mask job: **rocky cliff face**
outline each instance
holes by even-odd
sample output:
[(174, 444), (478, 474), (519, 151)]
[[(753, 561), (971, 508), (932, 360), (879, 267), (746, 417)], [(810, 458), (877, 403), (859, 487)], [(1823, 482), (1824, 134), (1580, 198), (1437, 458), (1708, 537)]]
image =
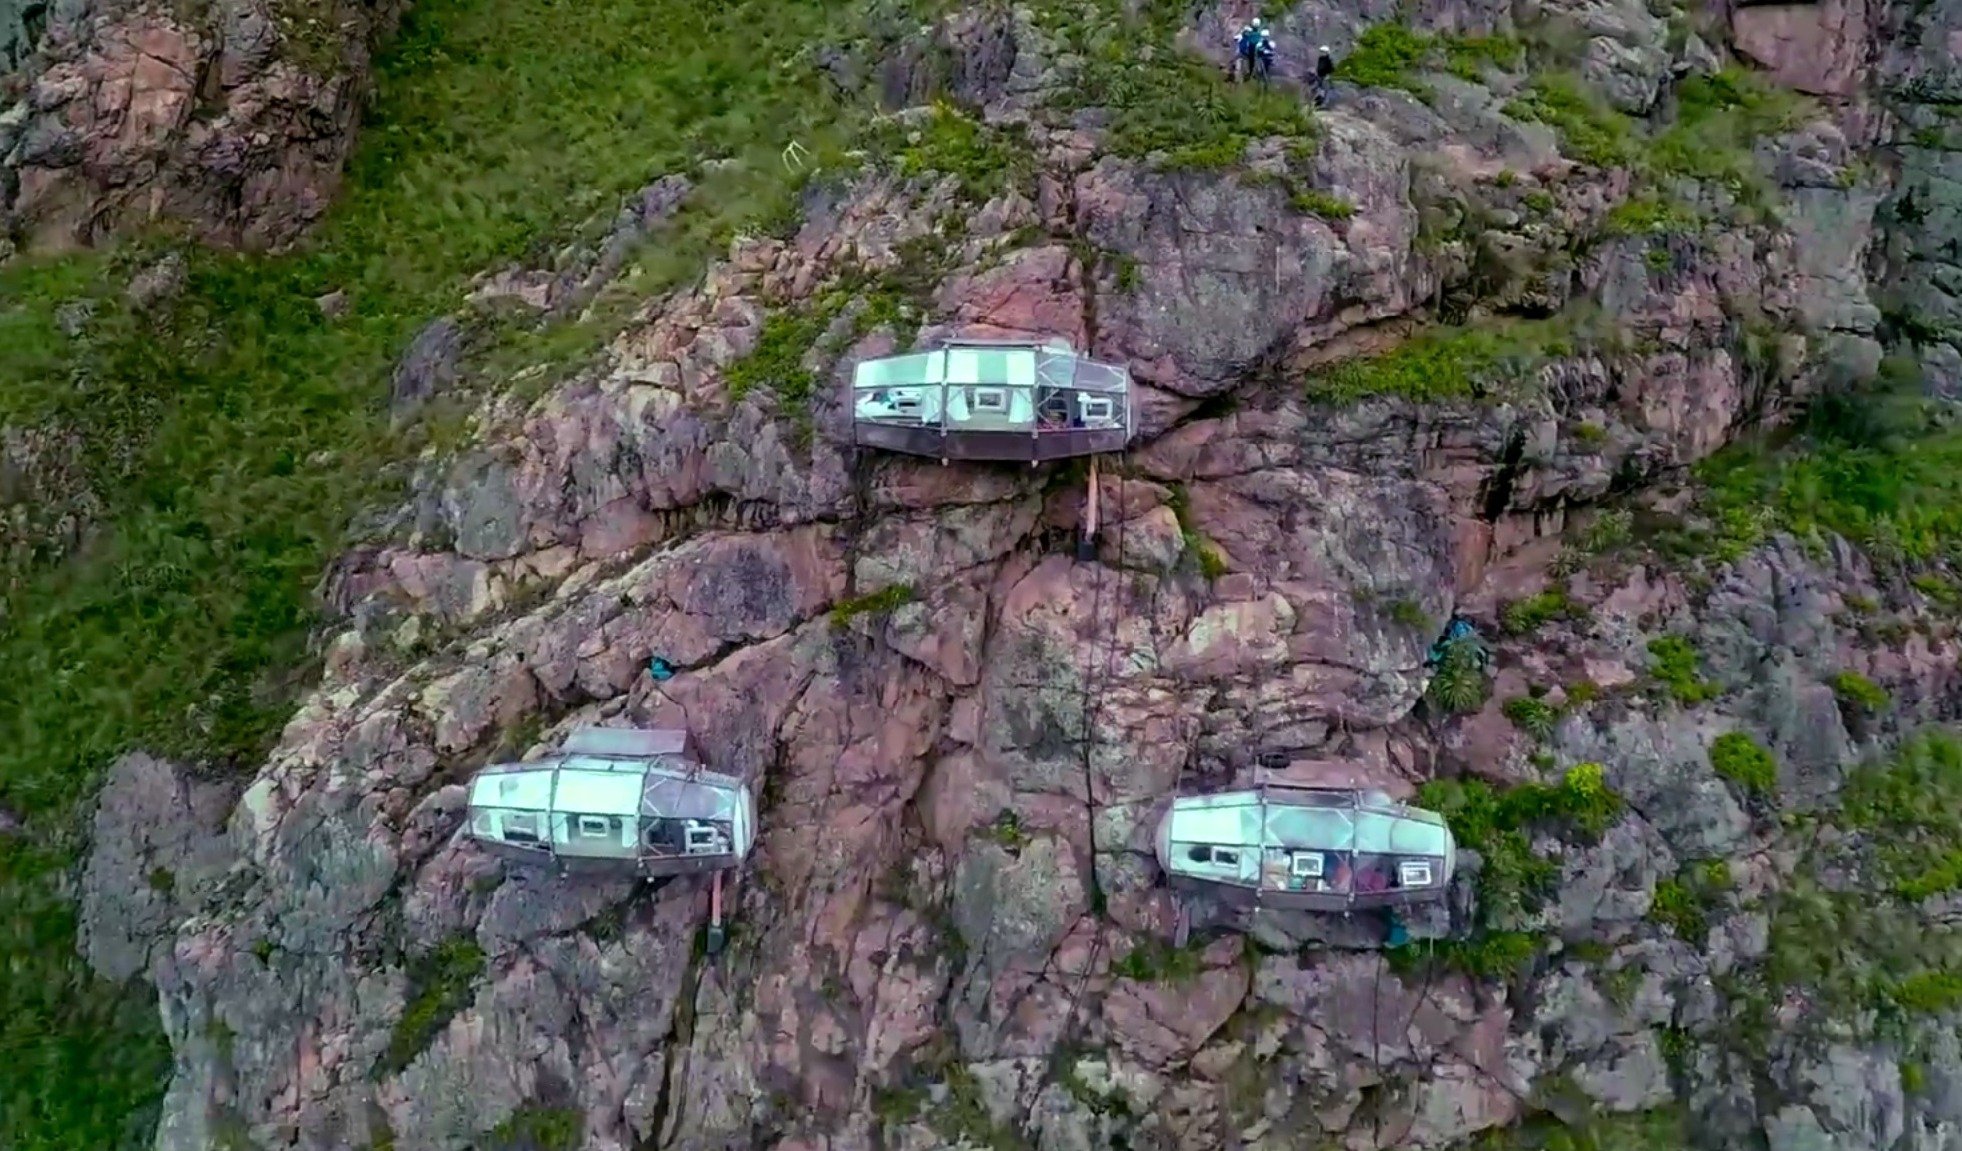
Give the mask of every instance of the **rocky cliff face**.
[[(1424, 7), (1426, 40), (1363, 30), (1389, 15), (1309, 2), (1279, 20), (1284, 58), (1328, 41), (1363, 71), (1316, 127), (1227, 105), (1172, 108), (1099, 66), (1103, 32), (1034, 13), (952, 18), (875, 78), (897, 104), (949, 91), (967, 111), (904, 114), (910, 177), (872, 172), (809, 196), (795, 236), (740, 240), (699, 286), (658, 299), (591, 367), (541, 396), (483, 396), (468, 449), (426, 460), (412, 505), (327, 581), (344, 623), (315, 690), (229, 818), (230, 870), (191, 833), (95, 864), (98, 893), (162, 868), (187, 880), (90, 904), (90, 955), (117, 972), (148, 959), (177, 1058), (157, 1146), (733, 1148), (1435, 1148), (1545, 1114), (1629, 1147), (1765, 1142), (1776, 1151), (1962, 1147), (1954, 876), (1939, 868), (1962, 798), (1950, 745), (1899, 741), (1958, 712), (1957, 638), (1939, 603), (1841, 542), (1774, 537), (1698, 562), (1627, 544), (1632, 498), (1650, 519), (1681, 509), (1667, 478), (1813, 393), (1873, 371), (1894, 314), (1911, 314), (1930, 378), (1949, 387), (1953, 184), (1939, 136), (1876, 150), (1943, 120), (1962, 8), (1784, 5), (1694, 15), (1623, 4)], [(1477, 875), (1469, 941), (1422, 921), (1413, 948), (1386, 953), (1377, 921), (1271, 914), (1241, 931), (1203, 904), (1182, 949), (1146, 831), (1172, 792), (1244, 784), (1259, 767), (1275, 778), (1365, 783), (1447, 804)], [(593, 721), (687, 725), (716, 767), (759, 781), (764, 829), (723, 956), (699, 955), (705, 888), (560, 880), (503, 866), (455, 838), (469, 770)], [(1146, 435), (1100, 482), (1106, 521), (1094, 561), (1072, 554), (1085, 477), (852, 455), (839, 386), (856, 360), (947, 328), (1065, 336), (1131, 364), (1146, 392)], [(1489, 692), (1438, 683), (1424, 657), (1451, 612), (1468, 611), (1499, 639)], [(1725, 46), (1824, 104), (1751, 121), (1770, 98), (1719, 67)], [(213, 800), (139, 759), (109, 794), (156, 792), (190, 813)], [(1565, 45), (1579, 82), (1534, 79), (1498, 37)], [(1638, 155), (1626, 115), (1690, 127), (1674, 159)], [(1209, 11), (1176, 33), (1214, 56), (1237, 12)], [(513, 272), (482, 291), (551, 302)]]
[(15, 239), (40, 248), (89, 244), (115, 231), (158, 222), (183, 226), (208, 242), (261, 248), (293, 239), (326, 208), (338, 184), (368, 85), (370, 51), (394, 25), (399, 4), (314, 4), (261, 0), (182, 6), (84, 2), (0, 8), (0, 72), (19, 70), (0, 91), (0, 222)]
[(0, 6), (0, 71), (12, 71), (24, 60), (38, 34), (38, 24), (45, 11), (45, 5), (23, 3), (18, 0), (9, 0), (6, 4)]

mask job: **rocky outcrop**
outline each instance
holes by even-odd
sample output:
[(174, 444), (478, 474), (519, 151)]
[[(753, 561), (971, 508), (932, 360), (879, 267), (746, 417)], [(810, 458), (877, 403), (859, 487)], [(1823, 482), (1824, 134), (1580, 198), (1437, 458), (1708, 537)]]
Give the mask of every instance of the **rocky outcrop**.
[[(1786, 1000), (1772, 945), (1876, 859), (1874, 838), (1828, 821), (1860, 757), (1958, 709), (1956, 632), (1840, 542), (1771, 539), (1697, 579), (1651, 556), (1595, 556), (1596, 504), (1665, 481), (1751, 425), (1782, 420), (1839, 358), (1876, 360), (1883, 325), (1865, 278), (1876, 201), (1842, 127), (1822, 122), (1754, 143), (1781, 213), (1727, 218), (1727, 191), (1685, 191), (1718, 227), (1620, 227), (1633, 176), (1577, 164), (1484, 85), (1437, 75), (1429, 93), (1362, 92), (1323, 115), (1316, 153), (1258, 138), (1223, 172), (1116, 154), (1097, 114), (1036, 116), (1052, 42), (1027, 16), (962, 16), (933, 35), (979, 48), (951, 83), (985, 121), (1020, 124), (1036, 175), (1006, 191), (872, 173), (812, 195), (795, 236), (740, 239), (700, 283), (652, 301), (591, 366), (539, 397), (470, 393), (453, 369), (459, 329), (440, 320), (418, 337), (395, 382), (402, 419), (437, 390), (474, 403), (468, 447), (424, 459), (410, 504), (325, 583), (336, 618), (325, 670), (229, 818), (238, 866), (193, 904), (102, 909), (89, 946), (120, 971), (147, 957), (177, 1060), (157, 1144), (462, 1150), (550, 1113), (590, 1148), (842, 1150), (960, 1146), (1435, 1149), (1540, 1112), (1571, 1119), (1688, 1110), (1707, 1137), (1790, 1148), (1952, 1149), (1959, 1064), (1952, 1008), (1919, 1011), (1896, 1028)], [(1594, 821), (1464, 829), (1478, 905), (1412, 923), (1413, 949), (1386, 953), (1380, 921), (1189, 908), (1190, 947), (1148, 844), (1166, 796), (1257, 776), (1413, 790), (1440, 778), (1589, 791)], [(713, 962), (692, 948), (709, 899), (700, 883), (579, 883), (500, 864), (457, 836), (470, 769), (592, 722), (687, 727), (716, 768), (753, 779), (765, 800), (761, 844), (732, 898), (733, 941)], [(1100, 476), (1101, 535), (1078, 557), (1084, 477), (854, 454), (839, 391), (857, 360), (949, 328), (1066, 336), (1133, 365), (1147, 400), (1142, 442)], [(1581, 71), (1620, 108), (1647, 110), (1694, 60), (1645, 6), (1569, 12), (1588, 35)], [(1507, 624), (1489, 700), (1460, 716), (1428, 700), (1427, 651), (1454, 610)], [(552, 312), (592, 281), (502, 272), (478, 292)], [(1873, 896), (1893, 930), (1936, 951), (1954, 942), (1949, 911)], [(1355, 43), (1357, 15), (1303, 4), (1286, 31)], [(895, 56), (883, 86), (912, 100), (934, 53)], [(1720, 768), (1716, 742), (1739, 732), (1768, 760)], [(1402, 342), (1435, 304), (1474, 321)], [(1503, 13), (1456, 13), (1436, 26), (1502, 32)], [(183, 921), (162, 947), (140, 942), (167, 911)], [(1927, 624), (1898, 643), (1876, 612)], [(642, 228), (664, 210), (653, 198), (621, 221)], [(1545, 619), (1501, 610), (1541, 593)]]
[(370, 52), (394, 24), (400, 6), (258, 0), (231, 0), (194, 10), (138, 3), (57, 6), (46, 10), (46, 28), (20, 70), (24, 94), (0, 112), (0, 223), (32, 247), (87, 245), (120, 229), (162, 220), (184, 226), (208, 242), (257, 248), (289, 242), (324, 211), (336, 191), (369, 81)]
[(1962, 97), (1962, 67), (1958, 67), (1956, 49), (1962, 45), (1962, 11), (1948, 3), (1886, 9), (1871, 42), (1880, 56), (1877, 79), (1897, 120), (1891, 150), (1899, 167), (1894, 189), (1881, 214), (1887, 226), (1881, 304), (1891, 315), (1900, 335), (1913, 345), (1929, 384), (1946, 397), (1962, 396), (1962, 307), (1956, 288), (1958, 272), (1953, 242), (1962, 209), (1962, 135), (1954, 127), (1954, 109)]
[(91, 967), (103, 977), (119, 982), (147, 973), (154, 953), (230, 866), (231, 850), (222, 828), (236, 796), (236, 788), (198, 781), (178, 766), (139, 752), (127, 755), (113, 765), (100, 796), (93, 826), (93, 846), (81, 884), (80, 946)]
[(77, 546), (102, 505), (90, 485), (80, 438), (54, 429), (0, 428), (0, 585), (11, 586), (20, 574)]
[(0, 74), (13, 71), (26, 57), (38, 35), (46, 10), (45, 4), (23, 0), (6, 0), (0, 6)]

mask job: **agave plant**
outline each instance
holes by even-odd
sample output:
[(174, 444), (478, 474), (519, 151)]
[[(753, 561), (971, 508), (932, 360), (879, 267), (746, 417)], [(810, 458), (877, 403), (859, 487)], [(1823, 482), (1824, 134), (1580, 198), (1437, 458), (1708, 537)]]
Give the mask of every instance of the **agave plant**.
[(1482, 644), (1472, 635), (1446, 641), (1442, 646), (1434, 672), (1425, 694), (1432, 704), (1446, 714), (1464, 714), (1476, 711), (1484, 704), (1489, 689), (1486, 674), (1486, 659)]

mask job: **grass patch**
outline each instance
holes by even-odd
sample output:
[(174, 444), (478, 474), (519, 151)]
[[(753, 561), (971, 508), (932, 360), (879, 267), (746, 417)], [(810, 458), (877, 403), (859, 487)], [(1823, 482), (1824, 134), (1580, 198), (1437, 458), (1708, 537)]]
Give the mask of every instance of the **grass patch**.
[(1890, 697), (1886, 691), (1861, 674), (1850, 670), (1843, 670), (1832, 676), (1831, 685), (1836, 697), (1843, 703), (1871, 712), (1878, 712), (1886, 709), (1890, 703)]
[(576, 1109), (525, 1106), (518, 1109), (484, 1136), (481, 1146), (484, 1151), (578, 1151), (584, 1135), (583, 1115)]
[(1430, 91), (1417, 76), (1422, 71), (1445, 71), (1470, 82), (1482, 82), (1488, 70), (1515, 71), (1524, 66), (1524, 47), (1511, 37), (1475, 37), (1424, 34), (1393, 21), (1371, 25), (1361, 33), (1354, 47), (1337, 65), (1335, 78), (1366, 87), (1400, 89), (1426, 99)]
[(925, 122), (905, 132), (903, 138), (887, 145), (896, 156), (899, 173), (910, 178), (930, 173), (952, 174), (960, 179), (964, 189), (972, 196), (984, 199), (1002, 190), (1009, 181), (1034, 176), (1034, 165), (1024, 141), (980, 123), (949, 103), (937, 101)]
[(1537, 741), (1543, 741), (1550, 737), (1560, 716), (1560, 711), (1540, 697), (1530, 695), (1508, 698), (1502, 705), (1502, 713), (1518, 729)]
[(1572, 159), (1588, 165), (1605, 168), (1631, 166), (1643, 156), (1642, 142), (1631, 119), (1610, 107), (1575, 78), (1557, 73), (1535, 78), (1522, 95), (1506, 103), (1504, 113), (1516, 120), (1542, 122), (1556, 131), (1562, 151)]
[(391, 1035), (389, 1047), (382, 1060), (381, 1071), (392, 1074), (406, 1068), (423, 1051), (449, 1021), (475, 998), (475, 982), (484, 972), (485, 956), (474, 940), (467, 938), (449, 939), (428, 954), (413, 961), (409, 968), (410, 998)]
[(1885, 881), (1900, 898), (1916, 902), (1962, 889), (1962, 743), (1948, 732), (1928, 732), (1907, 741), (1889, 761), (1863, 767), (1849, 778), (1842, 798), (1847, 825), (1876, 835)]
[(1444, 69), (1454, 75), (1469, 82), (1482, 83), (1488, 70), (1495, 69), (1504, 72), (1517, 72), (1525, 66), (1525, 50), (1520, 40), (1506, 36), (1448, 36), (1439, 36), (1434, 43), (1442, 51)]
[(1501, 629), (1509, 635), (1521, 636), (1530, 634), (1550, 622), (1577, 618), (1581, 614), (1564, 587), (1555, 587), (1528, 597), (1510, 602), (1500, 612)]
[(1342, 221), (1352, 217), (1356, 210), (1354, 204), (1338, 196), (1312, 189), (1298, 189), (1291, 194), (1290, 203), (1298, 211), (1316, 216), (1329, 221)]
[[(142, 1134), (169, 1074), (153, 995), (96, 984), (73, 955), (73, 912), (57, 895), (85, 803), (106, 763), (131, 746), (218, 764), (254, 764), (289, 715), (313, 617), (312, 590), (357, 509), (392, 497), (389, 465), (415, 448), (388, 435), (385, 399), (390, 366), (420, 326), (460, 304), (469, 274), (512, 261), (544, 261), (591, 220), (603, 228), (627, 194), (667, 172), (698, 172), (698, 203), (626, 272), (640, 293), (691, 275), (738, 230), (779, 226), (799, 186), (779, 155), (793, 139), (821, 159), (838, 155), (855, 122), (803, 50), (847, 31), (836, 9), (763, 0), (707, 7), (662, 0), (570, 6), (539, 0), (433, 0), (415, 7), (378, 63), (377, 94), (337, 205), (300, 249), (278, 257), (189, 253), (185, 290), (170, 306), (138, 317), (121, 304), (121, 284), (146, 247), (56, 259), (17, 258), (0, 269), (0, 423), (72, 427), (90, 450), (85, 468), (107, 506), (100, 539), (87, 554), (10, 579), (0, 632), (0, 802), (29, 821), (30, 835), (0, 845), (0, 1044), (10, 1061), (0, 1092), (0, 1146), (102, 1151)], [(564, 354), (560, 329), (513, 331), (504, 350), (518, 363)], [(61, 334), (55, 317), (92, 302), (95, 315), (74, 338)], [(340, 291), (346, 312), (330, 320), (313, 301)], [(571, 342), (570, 355), (604, 337), (592, 331)]]
[(1741, 732), (1730, 732), (1715, 738), (1710, 749), (1710, 761), (1716, 773), (1750, 796), (1768, 796), (1776, 787), (1778, 775), (1776, 762), (1771, 753), (1748, 734)]
[(1227, 574), (1229, 570), (1227, 563), (1214, 544), (1191, 524), (1188, 497), (1183, 487), (1173, 487), (1168, 502), (1180, 527), (1185, 555), (1191, 558), (1200, 574), (1209, 581), (1218, 579)]
[(802, 314), (779, 311), (766, 316), (756, 347), (750, 353), (730, 366), (724, 378), (731, 398), (739, 401), (759, 387), (772, 391), (787, 404), (800, 405), (807, 401), (816, 381), (816, 374), (804, 365), (804, 359), (824, 333), (832, 317), (821, 314)]
[(1023, 828), (1018, 814), (1011, 810), (1003, 810), (991, 821), (986, 830), (990, 839), (1011, 853), (1018, 853), (1029, 841), (1029, 833)]
[(1112, 972), (1120, 977), (1143, 982), (1187, 981), (1197, 977), (1203, 969), (1199, 950), (1192, 947), (1178, 948), (1156, 938), (1147, 938), (1132, 948), (1112, 965)]
[(1677, 113), (1674, 123), (1653, 140), (1648, 151), (1651, 166), (1658, 174), (1717, 182), (1748, 198), (1761, 199), (1768, 190), (1750, 152), (1758, 139), (1795, 129), (1817, 111), (1793, 92), (1777, 87), (1750, 70), (1733, 66), (1711, 75), (1689, 75), (1677, 86)]
[(1421, 93), (1422, 89), (1413, 75), (1425, 62), (1431, 51), (1431, 38), (1397, 22), (1384, 22), (1365, 28), (1351, 50), (1337, 65), (1335, 76), (1339, 79), (1365, 87), (1392, 88)]
[(1692, 706), (1714, 698), (1719, 692), (1717, 685), (1703, 678), (1700, 669), (1700, 655), (1688, 638), (1676, 635), (1667, 635), (1651, 640), (1647, 646), (1652, 659), (1650, 671), (1674, 700), (1685, 706)]
[(1884, 1029), (1899, 1017), (1941, 1010), (1954, 1002), (1952, 995), (1962, 977), (1962, 942), (1953, 928), (1934, 927), (1905, 904), (1864, 893), (1828, 892), (1810, 878), (1800, 878), (1779, 898), (1773, 914), (1764, 974), (1768, 986), (1806, 989), (1815, 1000), (1844, 1018), (1863, 1010), (1883, 1013), (1876, 1023)]
[[(1850, 397), (1846, 405), (1814, 406), (1834, 413), (1809, 420), (1807, 434), (1785, 448), (1743, 447), (1719, 454), (1698, 470), (1707, 490), (1700, 510), (1719, 523), (1747, 524), (1754, 529), (1752, 543), (1772, 529), (1782, 529), (1806, 540), (1837, 534), (1855, 543), (1881, 564), (1918, 568), (1962, 560), (1962, 431), (1932, 424), (1917, 411), (1896, 416), (1887, 411), (1887, 381), (1879, 387)], [(1877, 427), (1865, 423), (1869, 418), (1885, 421)]]
[(1731, 882), (1727, 862), (1713, 859), (1685, 867), (1677, 877), (1660, 881), (1656, 886), (1649, 916), (1657, 922), (1670, 927), (1680, 940), (1701, 949), (1707, 936), (1709, 917), (1717, 900), (1730, 888)]
[(1408, 946), (1385, 952), (1395, 970), (1406, 971), (1414, 969), (1419, 961), (1439, 963), (1482, 979), (1508, 979), (1536, 957), (1541, 945), (1540, 937), (1532, 933), (1519, 931), (1492, 931), (1464, 940), (1439, 940), (1428, 944), (1422, 952)]
[(830, 614), (833, 623), (844, 623), (863, 615), (889, 613), (917, 598), (914, 589), (907, 585), (895, 584), (868, 594), (843, 601), (833, 607)]
[(1476, 964), (1482, 974), (1506, 965), (1538, 944), (1528, 928), (1531, 916), (1552, 892), (1559, 875), (1558, 863), (1532, 852), (1532, 833), (1542, 829), (1579, 833), (1586, 837), (1598, 837), (1622, 817), (1625, 802), (1606, 785), (1600, 764), (1584, 763), (1572, 767), (1558, 784), (1524, 783), (1501, 791), (1477, 780), (1434, 780), (1420, 787), (1417, 804), (1445, 815), (1458, 845), (1478, 852), (1483, 862), (1478, 878), (1478, 920), (1471, 938), (1444, 955), (1450, 962)]
[(1313, 121), (1296, 95), (1269, 85), (1228, 83), (1222, 68), (1175, 46), (1184, 14), (1164, 5), (1147, 5), (1143, 14), (1115, 16), (1099, 11), (1078, 19), (1049, 16), (1049, 29), (1061, 50), (1084, 58), (1068, 98), (1075, 109), (1102, 108), (1110, 114), (1105, 149), (1117, 155), (1138, 158), (1157, 156), (1160, 167), (1170, 170), (1228, 169), (1241, 162), (1250, 143), (1278, 136), (1306, 144), (1316, 136)]
[(1609, 236), (1660, 236), (1689, 233), (1697, 230), (1701, 222), (1693, 209), (1672, 198), (1652, 192), (1643, 192), (1619, 203), (1609, 211), (1602, 225), (1602, 233)]
[(1431, 328), (1418, 333), (1391, 351), (1365, 359), (1349, 360), (1317, 370), (1306, 382), (1310, 400), (1341, 405), (1372, 397), (1389, 396), (1421, 402), (1492, 399), (1525, 380), (1545, 361), (1574, 353), (1573, 321), (1557, 317), (1546, 320), (1500, 320), (1475, 326)]
[(1657, 1110), (1630, 1114), (1594, 1113), (1580, 1123), (1568, 1125), (1547, 1114), (1536, 1114), (1515, 1127), (1488, 1129), (1467, 1144), (1468, 1151), (1680, 1151), (1693, 1145), (1685, 1113), (1671, 1107)]
[(1764, 974), (1767, 987), (1804, 987), (1840, 1018), (1858, 1018), (1850, 1012), (1875, 1011), (1874, 1023), (1883, 1033), (1914, 1016), (1940, 1013), (1962, 1004), (1962, 942), (1956, 928), (1919, 909), (1921, 901), (1962, 889), (1962, 742), (1951, 729), (1936, 729), (1916, 734), (1889, 756), (1850, 772), (1832, 821), (1861, 835), (1843, 849), (1856, 853), (1861, 868), (1880, 882), (1877, 887), (1852, 891), (1827, 890), (1808, 873), (1801, 873), (1773, 905), (1771, 939)]
[(1416, 630), (1427, 631), (1433, 627), (1434, 623), (1422, 606), (1412, 599), (1400, 598), (1392, 601), (1388, 606), (1386, 615), (1395, 623)]
[(964, 1065), (954, 1062), (946, 1069), (947, 1101), (933, 1111), (930, 1121), (937, 1132), (954, 1143), (966, 1142), (991, 1151), (1028, 1151), (1028, 1144), (1009, 1126), (997, 1122), (989, 1111), (980, 1085)]

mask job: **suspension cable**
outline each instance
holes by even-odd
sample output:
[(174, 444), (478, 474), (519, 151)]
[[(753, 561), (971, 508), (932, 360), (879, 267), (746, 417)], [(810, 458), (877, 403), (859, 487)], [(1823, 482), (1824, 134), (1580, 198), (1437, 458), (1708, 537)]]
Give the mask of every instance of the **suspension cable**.
[[(1096, 806), (1093, 758), (1097, 718), (1109, 680), (1114, 673), (1122, 605), (1114, 605), (1106, 629), (1101, 614), (1105, 584), (1121, 575), (1118, 566), (1103, 566), (1092, 601), (1091, 657), (1084, 677), (1082, 751), (1081, 758), (1090, 849), (1091, 912), (1096, 922), (1091, 947), (1069, 996), (1061, 1032), (1051, 1050), (1042, 1076), (1023, 1115), (1021, 1127), (1026, 1132), (1043, 1092), (1056, 1081), (1064, 1052), (1072, 1045), (1083, 995), (1104, 947), (1107, 932), (1103, 924), (1101, 877), (1097, 862)], [(1095, 640), (1100, 627), (1107, 631), (1104, 674), (1092, 691), (1096, 662)], [(1122, 563), (1125, 538), (1125, 518), (1119, 517), (1116, 530), (1117, 563)], [(1121, 471), (1117, 478), (1120, 510), (1124, 483)]]

